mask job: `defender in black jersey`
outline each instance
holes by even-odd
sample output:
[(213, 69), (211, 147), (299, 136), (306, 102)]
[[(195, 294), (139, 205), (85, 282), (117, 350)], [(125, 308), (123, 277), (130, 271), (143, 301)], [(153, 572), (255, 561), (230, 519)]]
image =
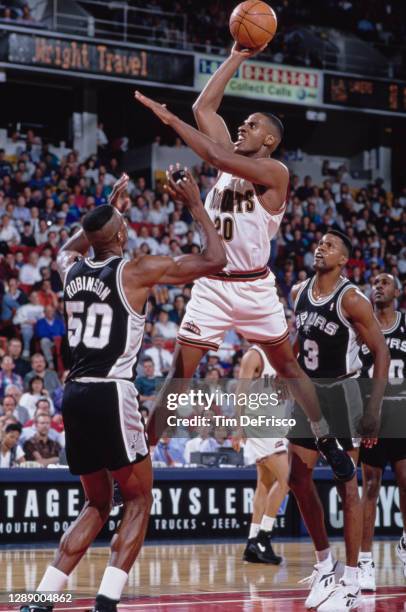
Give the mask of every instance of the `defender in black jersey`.
[[(369, 433), (374, 433), (379, 424), (378, 416), (386, 381), (389, 362), (387, 348), (368, 300), (341, 273), (348, 260), (351, 244), (345, 235), (332, 230), (323, 236), (316, 250), (314, 265), (317, 275), (293, 288), (298, 337), (299, 363), (315, 384), (324, 416), (329, 423), (331, 433), (337, 436), (356, 462), (358, 458), (358, 444), (354, 439), (358, 428), (374, 427)], [(335, 564), (331, 555), (322, 506), (311, 475), (318, 459), (318, 450), (311, 435), (311, 431), (300, 410), (295, 409), (296, 427), (289, 433), (290, 469), (290, 486), (296, 498), (306, 525), (315, 545), (317, 561), (311, 583), (311, 590), (305, 604), (307, 608), (316, 608), (321, 612), (356, 608), (360, 602), (360, 591), (357, 574), (357, 565), (362, 533), (361, 508), (356, 473), (349, 482), (336, 484), (343, 503), (346, 565), (343, 577), (339, 585), (335, 584), (334, 572)], [(364, 416), (360, 391), (356, 378), (359, 374), (360, 366), (358, 336), (366, 343), (374, 358), (375, 387)]]
[[(372, 299), (376, 316), (390, 352), (389, 384), (386, 390), (382, 408), (381, 427), (377, 444), (371, 448), (361, 448), (360, 456), (362, 464), (363, 480), (363, 535), (359, 563), (361, 589), (376, 591), (375, 568), (372, 556), (372, 547), (378, 501), (383, 471), (387, 463), (390, 463), (395, 474), (399, 490), (399, 504), (403, 522), (403, 535), (396, 549), (398, 556), (403, 564), (403, 569), (406, 577), (406, 433), (405, 429), (406, 417), (406, 393), (405, 384), (406, 362), (406, 315), (396, 310), (395, 306), (399, 293), (395, 279), (392, 275), (384, 273), (377, 276), (374, 281)], [(363, 344), (359, 353), (363, 365), (362, 376), (368, 379), (373, 375), (373, 360), (369, 348)]]
[[(201, 276), (219, 272), (226, 264), (224, 248), (200, 200), (199, 187), (188, 171), (181, 182), (175, 183), (169, 173), (169, 191), (175, 199), (186, 204), (201, 229), (204, 249), (200, 254), (183, 255), (177, 258), (146, 256), (134, 261), (124, 261), (123, 248), (127, 240), (127, 226), (121, 213), (130, 203), (125, 194), (129, 178), (125, 175), (114, 185), (110, 205), (98, 207), (85, 216), (82, 229), (64, 245), (58, 257), (59, 269), (64, 282), (64, 295), (69, 342), (72, 354), (72, 365), (64, 392), (63, 406), (68, 464), (73, 472), (80, 475), (86, 498), (85, 504), (76, 520), (63, 536), (54, 562), (46, 571), (37, 591), (61, 591), (71, 573), (109, 516), (112, 501), (113, 479), (118, 482), (124, 503), (123, 519), (112, 541), (110, 560), (99, 589), (94, 610), (104, 612), (114, 612), (128, 577), (128, 573), (136, 558), (144, 540), (151, 506), (152, 468), (134, 386), (135, 368), (144, 330), (146, 302), (150, 288), (156, 283), (185, 284)], [(23, 606), (24, 612), (41, 611), (41, 605)], [(94, 251), (94, 258), (84, 258), (91, 245)]]

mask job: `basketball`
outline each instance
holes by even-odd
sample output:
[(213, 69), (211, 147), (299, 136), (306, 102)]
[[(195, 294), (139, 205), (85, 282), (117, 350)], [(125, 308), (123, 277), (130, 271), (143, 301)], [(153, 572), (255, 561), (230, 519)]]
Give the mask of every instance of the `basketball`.
[(243, 48), (258, 48), (270, 42), (276, 33), (277, 25), (277, 18), (273, 9), (266, 3), (260, 0), (247, 0), (238, 5), (231, 14), (229, 25), (231, 34), (235, 41), (240, 44)]

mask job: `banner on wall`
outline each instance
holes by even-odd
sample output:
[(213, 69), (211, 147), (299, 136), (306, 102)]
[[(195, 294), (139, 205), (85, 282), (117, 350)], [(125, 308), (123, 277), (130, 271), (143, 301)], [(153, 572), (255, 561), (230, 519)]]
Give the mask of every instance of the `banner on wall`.
[(89, 42), (83, 39), (71, 39), (63, 37), (58, 38), (50, 36), (31, 35), (12, 33), (8, 39), (7, 61), (16, 64), (46, 68), (53, 71), (58, 71), (69, 73), (73, 72), (80, 76), (91, 74), (107, 78), (116, 78), (192, 87), (194, 66), (192, 54), (172, 53), (134, 46), (128, 47), (103, 43)]
[[(226, 89), (226, 94), (266, 101), (306, 105), (323, 105), (323, 72), (318, 70), (272, 64), (254, 60), (243, 63), (229, 83)], [(195, 89), (201, 91), (214, 73), (224, 60), (214, 56), (209, 55), (195, 54)]]
[[(253, 508), (255, 481), (247, 475), (247, 479), (211, 480), (209, 469), (204, 479), (183, 480), (178, 479), (155, 481), (152, 493), (153, 501), (147, 539), (203, 538), (208, 537), (247, 537)], [(84, 501), (82, 489), (79, 482), (65, 481), (55, 483), (33, 482), (0, 483), (0, 538), (3, 544), (23, 542), (57, 541), (78, 515)], [(291, 499), (287, 497), (282, 504), (277, 520), (279, 534), (287, 536), (294, 535), (295, 525), (298, 526), (296, 508)], [(117, 527), (121, 518), (121, 508), (114, 508), (99, 536), (100, 539), (110, 539)]]

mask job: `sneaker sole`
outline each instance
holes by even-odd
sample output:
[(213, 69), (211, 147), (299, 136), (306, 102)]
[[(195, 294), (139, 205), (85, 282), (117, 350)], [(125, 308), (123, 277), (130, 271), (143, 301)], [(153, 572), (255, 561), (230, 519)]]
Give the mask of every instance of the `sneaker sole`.
[(265, 564), (280, 565), (282, 561), (282, 558), (273, 560), (268, 559), (261, 556), (258, 556), (258, 558), (259, 562)]
[(243, 559), (244, 562), (250, 563), (254, 563), (258, 564), (259, 563), (263, 563), (254, 555), (244, 555), (242, 559)]

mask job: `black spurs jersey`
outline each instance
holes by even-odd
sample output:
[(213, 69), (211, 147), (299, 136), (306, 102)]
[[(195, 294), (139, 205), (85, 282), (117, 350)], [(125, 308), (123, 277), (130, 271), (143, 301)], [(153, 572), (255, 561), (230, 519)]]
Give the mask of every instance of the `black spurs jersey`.
[(84, 377), (122, 379), (134, 381), (138, 354), (142, 344), (145, 322), (145, 318), (134, 311), (129, 304), (124, 293), (122, 282), (122, 271), (126, 261), (119, 257), (112, 257), (104, 261), (98, 262), (86, 258), (76, 262), (67, 272), (64, 287), (65, 316), (68, 333), (68, 340), (71, 351), (72, 363), (68, 380)]
[[(396, 310), (396, 319), (394, 325), (390, 328), (382, 331), (390, 352), (391, 359), (388, 378), (390, 379), (404, 379), (406, 372), (406, 315)], [(372, 378), (373, 372), (373, 357), (366, 345), (362, 344), (360, 351), (360, 356), (362, 363), (362, 376)]]
[(299, 363), (306, 373), (312, 378), (334, 379), (357, 372), (361, 367), (361, 362), (358, 355), (359, 347), (357, 340), (357, 335), (350, 322), (346, 320), (341, 311), (341, 302), (344, 294), (351, 288), (357, 288), (342, 276), (335, 289), (330, 295), (318, 300), (314, 298), (312, 292), (316, 276), (304, 283), (297, 296), (295, 303), (296, 324), (299, 342)]

